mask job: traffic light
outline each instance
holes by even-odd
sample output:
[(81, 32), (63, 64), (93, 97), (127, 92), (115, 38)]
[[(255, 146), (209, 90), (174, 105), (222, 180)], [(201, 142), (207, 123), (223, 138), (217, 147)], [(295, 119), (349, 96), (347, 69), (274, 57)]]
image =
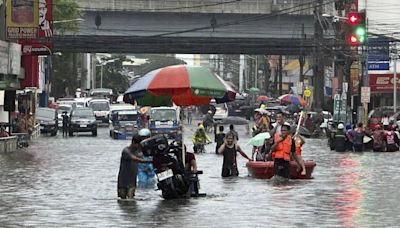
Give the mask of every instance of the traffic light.
[(354, 12), (350, 12), (347, 14), (348, 38), (348, 42), (350, 46), (362, 45), (366, 40), (367, 35), (365, 19), (365, 13), (363, 12), (358, 12), (352, 11)]

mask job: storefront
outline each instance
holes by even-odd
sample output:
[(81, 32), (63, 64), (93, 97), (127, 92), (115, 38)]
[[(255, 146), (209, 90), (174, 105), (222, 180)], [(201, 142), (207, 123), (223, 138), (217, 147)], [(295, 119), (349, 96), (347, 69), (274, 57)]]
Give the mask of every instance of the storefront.
[[(371, 91), (371, 99), (370, 108), (372, 108), (384, 106), (393, 106), (393, 100), (394, 86), (393, 74), (369, 74), (369, 84)], [(400, 89), (400, 84), (399, 77), (400, 79), (400, 74), (397, 74), (397, 105), (398, 107), (400, 103), (399, 99)]]
[(0, 123), (9, 123), (9, 112), (13, 112), (15, 110), (15, 106), (16, 90), (20, 88), (20, 82), (24, 77), (24, 72), (21, 68), (21, 45), (15, 43), (3, 41), (0, 40)]

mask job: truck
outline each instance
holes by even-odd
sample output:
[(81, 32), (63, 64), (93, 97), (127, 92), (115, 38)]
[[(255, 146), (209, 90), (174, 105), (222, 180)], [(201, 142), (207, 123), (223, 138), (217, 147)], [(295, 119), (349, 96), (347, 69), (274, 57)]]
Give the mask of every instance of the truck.
[(175, 138), (180, 128), (179, 108), (177, 107), (153, 107), (155, 108), (151, 108), (149, 118), (148, 127), (149, 129), (153, 135), (158, 134), (162, 134), (168, 136), (166, 137)]

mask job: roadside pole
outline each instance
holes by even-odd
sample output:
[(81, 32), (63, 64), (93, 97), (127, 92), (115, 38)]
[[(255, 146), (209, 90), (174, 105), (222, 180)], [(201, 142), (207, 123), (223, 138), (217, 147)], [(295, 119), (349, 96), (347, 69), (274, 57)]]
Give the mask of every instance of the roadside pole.
[(397, 99), (397, 52), (396, 47), (394, 47), (393, 62), (393, 107), (394, 113), (396, 113)]

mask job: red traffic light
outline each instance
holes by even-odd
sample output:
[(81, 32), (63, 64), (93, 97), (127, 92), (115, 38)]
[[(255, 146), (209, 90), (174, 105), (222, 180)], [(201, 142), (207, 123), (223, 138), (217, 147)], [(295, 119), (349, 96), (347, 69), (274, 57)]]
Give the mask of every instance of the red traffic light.
[(348, 12), (347, 19), (347, 23), (350, 25), (356, 25), (360, 23), (361, 19), (361, 15), (357, 12), (350, 12), (349, 14)]
[(360, 44), (359, 39), (356, 35), (352, 34), (351, 34), (348, 39), (348, 41), (351, 46), (355, 46)]

